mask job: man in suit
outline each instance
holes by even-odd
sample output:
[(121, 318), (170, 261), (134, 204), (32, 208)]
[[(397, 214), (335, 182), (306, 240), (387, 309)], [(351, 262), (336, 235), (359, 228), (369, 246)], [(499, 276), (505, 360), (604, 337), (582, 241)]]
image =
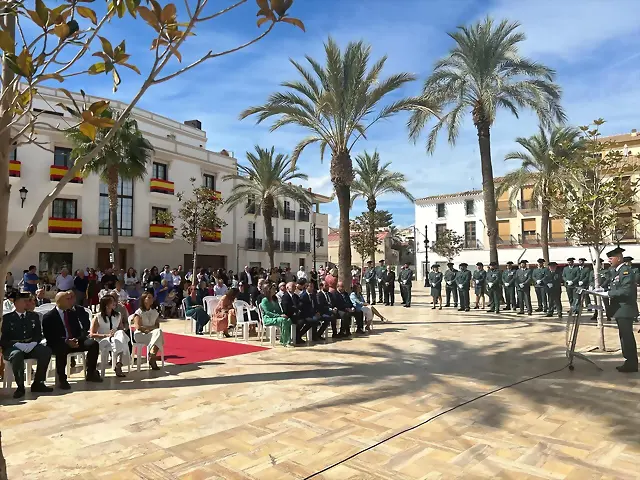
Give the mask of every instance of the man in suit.
[(549, 262), (548, 267), (545, 271), (545, 276), (543, 280), (548, 294), (548, 308), (546, 317), (553, 317), (556, 313), (560, 319), (562, 316), (561, 291), (561, 275), (557, 268), (557, 263), (552, 261), (553, 262)]
[[(338, 282), (337, 287), (337, 291), (342, 297), (347, 308), (346, 312), (347, 311), (351, 313), (353, 318), (355, 318), (357, 330), (356, 329), (356, 334), (364, 334), (364, 315), (362, 311), (357, 311), (352, 302), (351, 301), (349, 293), (345, 290), (343, 282)], [(350, 333), (350, 330), (347, 332)]]
[(386, 270), (383, 275), (384, 293), (384, 301), (385, 305), (393, 306), (395, 299), (395, 284), (396, 278), (395, 271), (392, 270), (390, 265), (387, 265)]
[(574, 300), (575, 290), (578, 285), (579, 275), (579, 269), (574, 264), (575, 258), (570, 256), (567, 260), (567, 266), (564, 267), (562, 271), (562, 278), (564, 282), (566, 288), (566, 292), (569, 304), (570, 312), (574, 312)]
[[(618, 247), (606, 253), (611, 265), (609, 293), (607, 293), (609, 300), (609, 315), (615, 319), (618, 326), (622, 354), (625, 359), (624, 365), (616, 367), (619, 372), (626, 373), (638, 372), (638, 359), (637, 348), (633, 330), (633, 323), (638, 315), (636, 275), (631, 268), (624, 264), (623, 257), (624, 249)], [(598, 290), (602, 290), (601, 286)]]
[(55, 298), (56, 307), (43, 316), (43, 333), (47, 341), (47, 345), (52, 351), (56, 358), (56, 369), (59, 387), (64, 390), (70, 389), (66, 374), (67, 354), (74, 352), (86, 352), (87, 373), (85, 379), (91, 382), (102, 382), (102, 378), (96, 369), (99, 352), (99, 343), (87, 337), (76, 312), (73, 308), (75, 298), (68, 292), (58, 292)]
[(339, 318), (338, 311), (333, 302), (332, 296), (329, 290), (328, 284), (323, 280), (320, 284), (320, 289), (317, 294), (316, 297), (318, 304), (318, 311), (324, 316), (330, 316), (331, 320), (332, 333), (332, 337), (338, 338), (337, 325), (337, 318)]
[(25, 394), (25, 359), (33, 359), (37, 360), (37, 366), (34, 381), (31, 386), (31, 392), (48, 393), (54, 390), (44, 384), (51, 355), (51, 350), (46, 346), (41, 344), (42, 334), (39, 316), (34, 312), (25, 310), (31, 294), (25, 291), (25, 293), (15, 293), (14, 304), (15, 310), (3, 316), (0, 338), (0, 343), (4, 358), (11, 366), (17, 387), (12, 398), (22, 398)]
[(386, 272), (385, 263), (384, 259), (379, 260), (379, 264), (376, 268), (376, 280), (378, 287), (378, 302), (383, 304), (384, 300), (384, 277)]
[[(350, 307), (345, 301), (344, 296), (337, 290), (330, 292), (333, 306), (336, 308), (336, 313), (340, 320), (340, 330), (337, 336), (338, 338), (351, 336), (350, 329), (353, 316), (354, 308)], [(343, 282), (338, 282), (337, 286), (339, 287)]]
[(522, 260), (519, 262), (520, 268), (516, 274), (516, 282), (519, 295), (519, 310), (516, 314), (523, 315), (526, 307), (528, 315), (532, 315), (531, 293), (530, 289), (532, 282), (532, 271), (528, 266), (528, 260)]
[(469, 293), (472, 277), (472, 273), (467, 269), (468, 265), (466, 262), (459, 263), (460, 269), (456, 274), (455, 280), (459, 293), (458, 292), (460, 306), (459, 311), (470, 311), (470, 293)]
[(504, 289), (505, 304), (506, 304), (505, 308), (507, 311), (511, 310), (515, 311), (517, 304), (515, 284), (515, 276), (516, 270), (512, 267), (514, 267), (513, 261), (507, 261), (505, 270), (502, 273), (502, 278), (501, 278)]
[(547, 277), (548, 271), (547, 267), (544, 266), (546, 262), (544, 258), (538, 258), (538, 267), (534, 269), (532, 273), (532, 279), (534, 282), (534, 289), (536, 294), (538, 309), (537, 307), (536, 312), (548, 312), (548, 293), (545, 281), (545, 277)]
[(456, 275), (458, 271), (454, 267), (454, 263), (450, 262), (447, 264), (448, 270), (444, 274), (444, 279), (446, 286), (446, 302), (445, 307), (450, 307), (450, 300), (453, 296), (454, 308), (458, 308), (458, 288), (456, 284)]
[(238, 280), (246, 285), (250, 296), (254, 296), (257, 289), (257, 281), (255, 277), (252, 273), (249, 267), (245, 265), (243, 271), (239, 275)]
[[(304, 322), (301, 321), (300, 310), (300, 304), (298, 296), (295, 292), (296, 288), (296, 284), (293, 282), (288, 282), (285, 286), (285, 290), (280, 298), (280, 305), (283, 312), (287, 317), (291, 319), (292, 324), (296, 324), (296, 344), (304, 343), (301, 338), (301, 333)], [(303, 333), (307, 333), (305, 329)]]
[(301, 317), (313, 328), (312, 339), (316, 341), (324, 339), (323, 334), (332, 322), (333, 316), (327, 312), (323, 314), (319, 306), (314, 283), (310, 282), (305, 284), (302, 280), (298, 283), (301, 290), (299, 295), (301, 307)]
[(366, 289), (367, 302), (374, 306), (376, 303), (376, 282), (377, 284), (376, 270), (373, 265), (373, 261), (369, 260), (367, 263), (367, 269), (364, 274), (363, 279), (365, 283)]
[(412, 288), (413, 272), (410, 268), (408, 263), (405, 263), (399, 275), (400, 289), (402, 295), (403, 305), (406, 308), (410, 308), (411, 302), (411, 292)]

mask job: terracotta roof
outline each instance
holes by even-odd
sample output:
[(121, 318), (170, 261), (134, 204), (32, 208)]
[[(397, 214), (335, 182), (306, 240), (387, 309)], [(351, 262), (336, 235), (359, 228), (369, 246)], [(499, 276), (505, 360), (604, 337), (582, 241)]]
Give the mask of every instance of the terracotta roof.
[(616, 143), (629, 142), (640, 141), (640, 134), (636, 132), (630, 132), (632, 133), (617, 134), (606, 136), (599, 137), (599, 141), (604, 142), (612, 142)]
[[(467, 196), (474, 196), (482, 194), (482, 189), (474, 189), (470, 190), (461, 192), (446, 194), (436, 195), (424, 197), (416, 199), (416, 203), (421, 202), (432, 200), (441, 199), (453, 198)], [(494, 179), (495, 182), (498, 179)]]

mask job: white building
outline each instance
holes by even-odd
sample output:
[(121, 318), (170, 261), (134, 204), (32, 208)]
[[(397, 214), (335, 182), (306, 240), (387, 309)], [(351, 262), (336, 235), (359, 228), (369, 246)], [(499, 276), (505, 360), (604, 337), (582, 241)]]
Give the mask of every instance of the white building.
[[(214, 152), (206, 149), (207, 137), (199, 121), (193, 120), (182, 123), (136, 108), (133, 113), (142, 131), (155, 150), (145, 179), (134, 183), (122, 181), (119, 190), (119, 217), (120, 241), (119, 264), (124, 268), (131, 266), (140, 271), (154, 265), (184, 265), (187, 270), (191, 264), (191, 247), (176, 234), (171, 240), (164, 235), (173, 226), (161, 225), (157, 218), (160, 211), (167, 210), (177, 214), (179, 203), (175, 193), (191, 189), (190, 178), (194, 177), (210, 188), (219, 192), (222, 199), (230, 194), (234, 183), (222, 181), (224, 175), (237, 172), (237, 160), (224, 151)], [(97, 175), (92, 174), (68, 184), (51, 205), (25, 249), (19, 255), (9, 269), (17, 276), (31, 264), (38, 265), (41, 272), (57, 272), (63, 264), (74, 269), (94, 266), (104, 268), (109, 264), (110, 244), (110, 227), (107, 191)], [(71, 165), (69, 155), (71, 145), (58, 130), (41, 128), (38, 132), (39, 146), (31, 144), (16, 148), (10, 170), (12, 190), (9, 216), (7, 250), (11, 249), (25, 230), (44, 196), (49, 193)], [(268, 257), (264, 249), (264, 225), (262, 219), (239, 208), (229, 213), (222, 207), (219, 212), (227, 225), (218, 232), (204, 237), (198, 249), (199, 265), (203, 267), (225, 268), (237, 271), (247, 264), (268, 267)], [(314, 213), (302, 212), (291, 202), (285, 218), (273, 219), (278, 249), (275, 260), (276, 265), (311, 266), (313, 251), (312, 221), (316, 222), (316, 254), (318, 263), (327, 261), (328, 216), (318, 212), (319, 204), (331, 201), (327, 196), (314, 195)], [(64, 124), (68, 114), (55, 104), (70, 103), (66, 96), (52, 89), (39, 87), (38, 97), (34, 99), (34, 108), (46, 112), (40, 117), (53, 124)], [(112, 108), (125, 109), (126, 105), (112, 100)], [(22, 201), (18, 192), (23, 187), (27, 189), (26, 199)], [(86, 97), (87, 102), (98, 101), (96, 97)]]
[[(457, 264), (465, 262), (472, 266), (479, 261), (485, 263), (489, 261), (489, 254), (486, 248), (486, 228), (484, 220), (484, 205), (481, 189), (452, 194), (431, 196), (417, 199), (415, 203), (416, 253), (416, 275), (418, 279), (424, 279), (425, 271), (436, 262), (441, 266), (443, 272), (448, 259), (440, 256), (433, 252), (431, 248), (440, 234), (445, 230), (451, 230), (464, 237), (464, 249), (453, 261)], [(425, 240), (427, 240), (428, 252), (425, 252)]]

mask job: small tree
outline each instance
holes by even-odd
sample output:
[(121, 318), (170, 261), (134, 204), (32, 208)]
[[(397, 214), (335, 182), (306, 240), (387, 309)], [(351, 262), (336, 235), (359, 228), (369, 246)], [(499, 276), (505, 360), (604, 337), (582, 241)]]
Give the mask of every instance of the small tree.
[(453, 260), (453, 258), (457, 256), (463, 248), (464, 244), (464, 238), (452, 230), (446, 229), (439, 235), (432, 248), (433, 252), (441, 256), (446, 258), (449, 262)]
[(363, 268), (366, 257), (374, 261), (376, 253), (381, 253), (377, 248), (382, 242), (377, 235), (371, 236), (371, 218), (375, 224), (374, 230), (380, 228), (392, 228), (393, 221), (392, 214), (385, 210), (377, 210), (373, 212), (364, 212), (351, 221), (351, 239), (355, 251), (361, 256)]
[[(167, 225), (173, 225), (176, 218), (180, 220), (180, 235), (192, 248), (192, 274), (196, 273), (198, 245), (205, 239), (216, 239), (219, 229), (226, 226), (226, 222), (218, 217), (217, 210), (223, 202), (216, 192), (203, 186), (196, 186), (196, 179), (192, 177), (190, 181), (192, 185), (191, 195), (188, 199), (183, 191), (176, 194), (180, 204), (177, 216), (170, 212), (163, 212), (158, 215), (158, 220)], [(173, 237), (174, 231), (167, 232), (167, 237)]]
[[(599, 288), (599, 260), (607, 245), (612, 243), (616, 230), (630, 227), (620, 223), (620, 213), (631, 208), (638, 189), (638, 182), (630, 180), (633, 166), (629, 164), (619, 151), (615, 151), (613, 143), (601, 141), (599, 128), (605, 121), (598, 118), (592, 125), (579, 127), (583, 134), (583, 147), (573, 154), (554, 156), (561, 167), (561, 173), (557, 178), (560, 183), (559, 193), (552, 197), (552, 207), (559, 217), (564, 217), (567, 223), (567, 237), (573, 239), (580, 244), (588, 246), (594, 269), (594, 285)], [(603, 313), (599, 308), (598, 313), (599, 343), (598, 348), (604, 352), (605, 348)], [(597, 297), (598, 305), (602, 305), (601, 297)]]

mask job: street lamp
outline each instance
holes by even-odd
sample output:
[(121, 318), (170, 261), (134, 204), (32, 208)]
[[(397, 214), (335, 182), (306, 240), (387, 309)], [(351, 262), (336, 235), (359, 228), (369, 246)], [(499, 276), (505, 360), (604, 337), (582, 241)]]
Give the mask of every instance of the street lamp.
[(313, 246), (313, 252), (312, 256), (313, 270), (316, 271), (316, 245), (317, 241), (316, 234), (316, 212), (312, 212), (311, 217), (312, 224), (311, 226), (312, 230)]
[(23, 208), (28, 192), (28, 191), (23, 185), (19, 191), (21, 202), (21, 208)]
[(614, 237), (616, 241), (618, 249), (620, 247), (620, 243), (622, 239), (623, 239), (625, 234), (624, 230), (620, 229), (616, 229), (614, 233)]

